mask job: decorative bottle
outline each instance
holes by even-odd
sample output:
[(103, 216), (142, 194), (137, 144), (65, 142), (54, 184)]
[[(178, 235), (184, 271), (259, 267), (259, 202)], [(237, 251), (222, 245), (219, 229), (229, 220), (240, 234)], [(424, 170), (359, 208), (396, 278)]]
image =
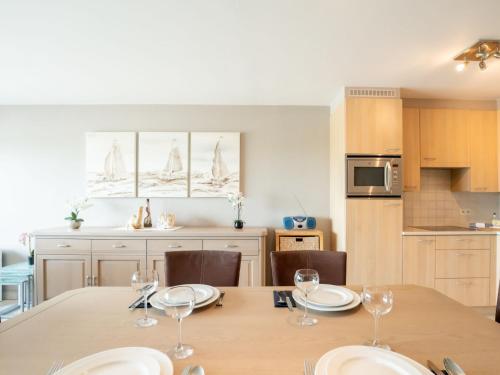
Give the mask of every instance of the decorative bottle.
[(146, 214), (144, 220), (144, 228), (148, 228), (152, 227), (152, 223), (150, 206), (150, 202), (149, 197), (146, 201), (146, 209), (145, 207)]

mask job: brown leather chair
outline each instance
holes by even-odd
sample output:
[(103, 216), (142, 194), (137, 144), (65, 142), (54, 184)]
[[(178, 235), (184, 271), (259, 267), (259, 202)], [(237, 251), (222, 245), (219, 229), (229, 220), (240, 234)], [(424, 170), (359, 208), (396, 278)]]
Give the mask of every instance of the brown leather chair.
[(499, 290), (497, 299), (496, 314), (495, 319), (497, 323), (500, 323), (500, 284), (499, 286)]
[(165, 253), (165, 280), (166, 286), (172, 286), (184, 284), (207, 284), (215, 287), (224, 286), (238, 286), (241, 260), (241, 253), (232, 251), (204, 251), (174, 251)]
[(320, 283), (339, 285), (345, 285), (346, 281), (346, 253), (337, 251), (308, 251), (291, 251), (271, 252), (271, 262), (273, 285), (278, 286), (289, 286), (294, 285), (294, 275), (297, 269), (310, 268), (317, 270), (319, 274)]

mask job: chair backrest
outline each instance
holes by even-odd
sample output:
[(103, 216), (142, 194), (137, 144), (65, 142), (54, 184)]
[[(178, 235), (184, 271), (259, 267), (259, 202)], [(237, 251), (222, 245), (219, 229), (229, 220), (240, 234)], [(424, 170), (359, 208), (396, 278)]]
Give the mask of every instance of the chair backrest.
[(495, 319), (497, 323), (500, 323), (500, 284), (499, 286), (498, 296), (497, 299), (496, 314)]
[(172, 286), (184, 284), (207, 284), (215, 287), (222, 286), (238, 286), (239, 281), (241, 258), (241, 253), (232, 251), (173, 251), (165, 253), (165, 280), (166, 286)]
[(271, 252), (271, 262), (273, 285), (278, 286), (287, 286), (294, 285), (294, 275), (296, 270), (304, 268), (311, 268), (317, 270), (319, 274), (320, 282), (326, 284), (341, 285), (345, 285), (346, 281), (346, 253), (337, 251), (291, 251)]

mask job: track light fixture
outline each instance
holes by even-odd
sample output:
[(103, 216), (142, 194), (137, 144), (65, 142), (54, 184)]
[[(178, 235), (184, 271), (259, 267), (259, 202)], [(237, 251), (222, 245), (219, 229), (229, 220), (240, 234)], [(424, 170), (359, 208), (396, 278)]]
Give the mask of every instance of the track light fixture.
[(480, 40), (469, 48), (464, 51), (453, 60), (458, 61), (458, 63), (455, 68), (457, 72), (461, 72), (465, 70), (469, 62), (473, 61), (477, 61), (480, 69), (483, 71), (488, 67), (486, 62), (490, 57), (494, 57), (500, 59), (500, 41), (496, 40)]

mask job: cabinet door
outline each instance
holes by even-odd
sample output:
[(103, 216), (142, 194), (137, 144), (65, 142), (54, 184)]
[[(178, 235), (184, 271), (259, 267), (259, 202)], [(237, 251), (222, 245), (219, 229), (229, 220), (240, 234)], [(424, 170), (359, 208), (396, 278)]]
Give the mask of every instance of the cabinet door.
[(420, 109), (420, 141), (421, 167), (463, 168), (470, 166), (469, 149), (469, 136), (467, 120), (467, 111), (454, 109)]
[(420, 191), (420, 137), (419, 110), (416, 108), (403, 108), (403, 146), (404, 150), (403, 159), (403, 175), (404, 183), (403, 187), (404, 191)]
[(249, 287), (260, 286), (259, 261), (258, 257), (247, 256), (243, 256), (242, 258), (240, 270), (239, 287)]
[(44, 254), (36, 256), (36, 276), (37, 298), (38, 304), (59, 294), (69, 290), (80, 288), (90, 285), (91, 269), (91, 255), (52, 255)]
[(470, 191), (475, 192), (498, 192), (498, 186), (497, 137), (497, 116), (496, 111), (479, 111), (475, 110), (469, 112), (468, 117), (469, 123), (471, 148), (470, 163)]
[(433, 288), (435, 283), (435, 248), (436, 244), (435, 237), (431, 236), (408, 236), (403, 238), (403, 284), (413, 284)]
[(146, 271), (146, 255), (118, 255), (100, 254), (92, 253), (92, 286), (131, 286), (131, 277), (133, 273), (139, 270)]
[(347, 283), (360, 285), (373, 284), (402, 284), (402, 241), (401, 237), (403, 214), (401, 200), (381, 199), (347, 199)]
[(346, 153), (373, 154), (403, 154), (402, 101), (399, 99), (352, 98), (348, 98), (346, 102), (347, 128), (346, 126)]

